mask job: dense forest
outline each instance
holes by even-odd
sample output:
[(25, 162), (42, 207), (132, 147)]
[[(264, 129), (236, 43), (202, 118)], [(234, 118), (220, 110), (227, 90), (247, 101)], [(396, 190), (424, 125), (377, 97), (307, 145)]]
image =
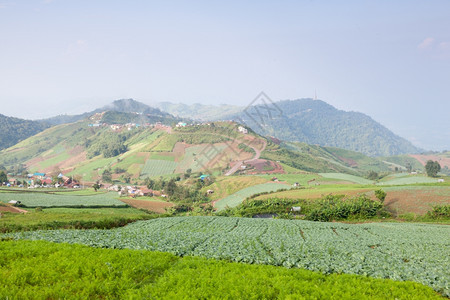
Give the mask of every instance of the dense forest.
[(49, 127), (49, 125), (45, 123), (5, 116), (0, 114), (0, 149), (4, 149), (14, 145), (20, 141), (25, 139), (38, 133)]

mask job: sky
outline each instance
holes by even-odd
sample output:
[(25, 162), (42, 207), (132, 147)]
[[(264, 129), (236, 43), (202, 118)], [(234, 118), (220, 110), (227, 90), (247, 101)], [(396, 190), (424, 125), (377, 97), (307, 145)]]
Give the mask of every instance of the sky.
[(92, 110), (118, 99), (131, 98), (147, 104), (163, 101), (190, 103), (247, 105), (263, 90), (272, 100), (281, 100), (317, 97), (341, 110), (363, 112), (417, 146), (430, 150), (450, 150), (450, 1), (383, 1), (182, 1), (162, 1), (6, 0), (0, 0), (0, 114), (30, 119), (38, 119), (63, 114), (75, 114)]

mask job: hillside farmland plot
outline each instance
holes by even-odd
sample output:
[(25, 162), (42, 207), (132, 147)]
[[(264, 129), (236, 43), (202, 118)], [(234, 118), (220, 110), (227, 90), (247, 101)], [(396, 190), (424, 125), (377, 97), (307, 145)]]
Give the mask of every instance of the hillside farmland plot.
[(341, 173), (319, 173), (319, 175), (325, 178), (336, 179), (338, 179), (353, 182), (359, 184), (371, 184), (374, 182), (373, 181), (357, 176)]
[(278, 191), (276, 190), (290, 188), (290, 186), (288, 185), (277, 183), (270, 182), (266, 183), (257, 185), (245, 188), (216, 202), (214, 206), (219, 211), (224, 209), (228, 206), (229, 207), (234, 207), (238, 205), (243, 202), (246, 198), (258, 193), (267, 192)]
[(177, 172), (181, 173), (190, 168), (193, 172), (197, 172), (207, 166), (211, 159), (212, 159), (226, 149), (226, 145), (222, 144), (214, 144), (212, 148), (210, 144), (206, 144), (204, 145), (199, 145), (186, 148), (184, 158), (178, 165)]
[(405, 176), (396, 178), (386, 181), (377, 184), (380, 185), (403, 185), (407, 184), (428, 183), (433, 183), (437, 182), (437, 179), (419, 175), (420, 176)]
[(327, 273), (341, 273), (358, 274), (378, 278), (388, 278), (400, 281), (414, 281), (430, 286), (446, 296), (450, 296), (450, 255), (450, 226), (398, 223), (386, 223), (352, 224), (300, 221), (215, 217), (174, 217), (137, 222), (128, 226), (111, 230), (61, 230), (9, 233), (2, 235), (12, 238), (83, 244), (96, 247), (141, 249), (168, 252), (183, 256), (192, 255), (250, 263), (277, 265), (302, 268)]
[(147, 160), (141, 172), (141, 177), (147, 177), (160, 176), (170, 174), (172, 174), (177, 166), (177, 163), (172, 161), (164, 160)]
[(0, 201), (5, 203), (11, 200), (21, 201), (22, 204), (27, 207), (81, 207), (79, 206), (88, 207), (123, 207), (127, 205), (115, 198), (118, 194), (114, 193), (104, 193), (93, 195), (72, 195), (71, 193), (59, 194), (54, 194), (39, 192), (26, 192), (22, 193), (16, 192), (18, 193), (0, 193)]

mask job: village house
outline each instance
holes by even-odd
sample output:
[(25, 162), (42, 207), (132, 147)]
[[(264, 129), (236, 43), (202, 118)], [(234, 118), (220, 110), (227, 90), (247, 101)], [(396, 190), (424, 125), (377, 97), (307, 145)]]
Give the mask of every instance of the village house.
[(241, 126), (239, 126), (238, 129), (238, 131), (244, 134), (247, 134), (248, 132), (248, 131), (245, 127)]

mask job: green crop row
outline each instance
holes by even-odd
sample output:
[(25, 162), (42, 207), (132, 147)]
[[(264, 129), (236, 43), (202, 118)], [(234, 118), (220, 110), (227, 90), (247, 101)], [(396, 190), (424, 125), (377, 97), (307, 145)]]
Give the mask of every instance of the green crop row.
[(431, 288), (412, 282), (398, 282), (353, 275), (324, 275), (317, 272), (268, 266), (240, 264), (194, 257), (177, 257), (171, 254), (146, 251), (98, 249), (77, 245), (54, 244), (46, 242), (4, 241), (0, 243), (0, 275), (2, 279), (0, 287), (0, 298), (5, 299), (179, 299), (330, 299), (435, 299), (441, 298)]
[(113, 193), (100, 193), (96, 195), (74, 195), (70, 193), (53, 194), (37, 192), (33, 193), (27, 192), (22, 193), (20, 192), (16, 192), (12, 193), (0, 193), (0, 201), (5, 203), (11, 200), (20, 201), (22, 206), (29, 207), (124, 207), (128, 205), (115, 198), (117, 194)]
[(142, 249), (167, 252), (182, 256), (191, 255), (242, 262), (302, 268), (327, 274), (336, 273), (358, 274), (378, 278), (387, 278), (399, 281), (413, 281), (430, 286), (446, 296), (450, 296), (449, 281), (450, 256), (446, 255), (450, 250), (450, 231), (449, 226), (402, 223), (380, 223), (360, 224), (322, 223), (307, 221), (213, 217), (176, 217), (140, 221), (124, 227), (110, 230), (61, 230), (26, 232), (3, 234), (3, 237), (19, 239), (44, 240), (56, 242), (78, 243), (96, 247)]
[(173, 161), (163, 160), (147, 160), (141, 172), (141, 177), (147, 177), (160, 176), (165, 175), (172, 174), (177, 166), (177, 163)]

